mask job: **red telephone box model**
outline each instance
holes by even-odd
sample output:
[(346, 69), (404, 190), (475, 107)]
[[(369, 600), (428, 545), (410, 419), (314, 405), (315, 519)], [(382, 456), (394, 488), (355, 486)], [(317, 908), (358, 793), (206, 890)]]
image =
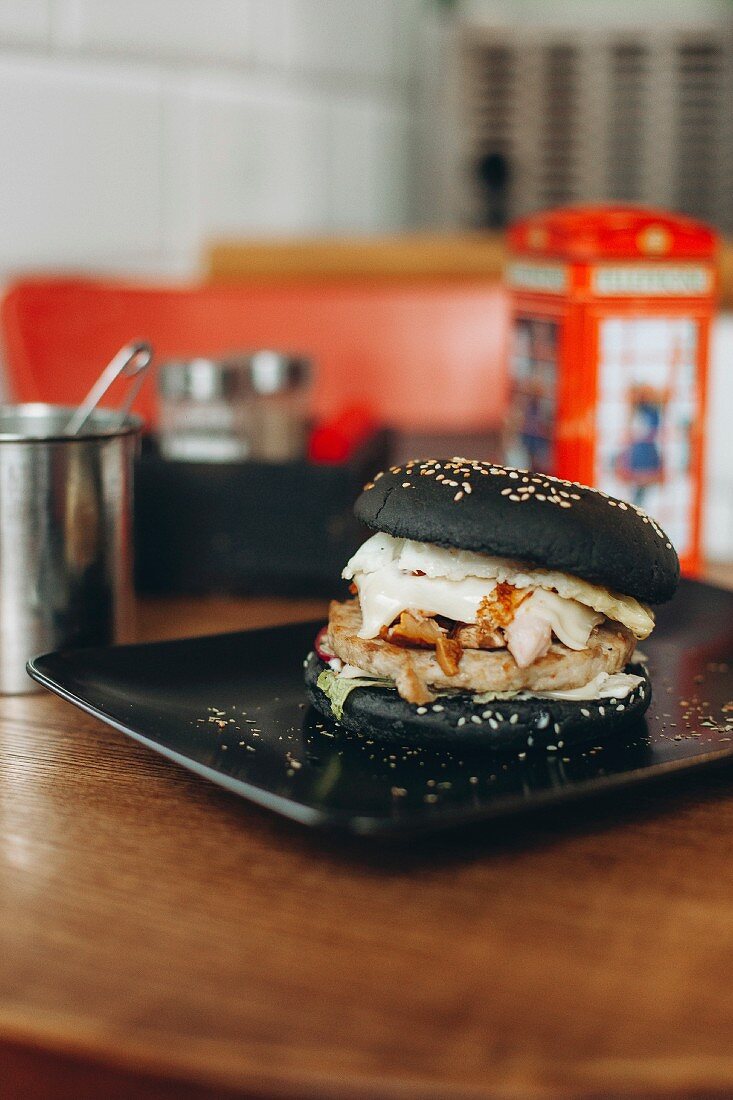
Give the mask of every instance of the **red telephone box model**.
[(692, 219), (649, 209), (605, 206), (568, 208), (542, 213), (517, 222), (510, 228), (507, 282), (512, 294), (513, 332), (511, 359), (512, 394), (506, 440), (506, 462), (590, 484), (637, 504), (658, 520), (673, 540), (687, 574), (699, 568), (703, 441), (709, 335), (716, 295), (715, 232)]

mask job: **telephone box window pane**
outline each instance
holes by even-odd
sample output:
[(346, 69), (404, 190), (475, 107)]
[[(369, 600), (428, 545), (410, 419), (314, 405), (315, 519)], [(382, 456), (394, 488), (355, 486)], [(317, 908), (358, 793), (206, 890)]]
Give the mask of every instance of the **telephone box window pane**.
[(608, 318), (599, 323), (599, 389), (596, 416), (597, 442), (597, 484), (606, 492), (634, 502), (650, 513), (664, 528), (681, 555), (689, 549), (692, 536), (694, 490), (691, 462), (691, 437), (698, 404), (697, 382), (698, 326), (693, 319), (669, 318)]
[(552, 472), (554, 460), (554, 443), (557, 406), (557, 362), (560, 325), (558, 321), (544, 317), (526, 315), (515, 318), (511, 362), (511, 397), (505, 445), (506, 462), (511, 465), (544, 472)]

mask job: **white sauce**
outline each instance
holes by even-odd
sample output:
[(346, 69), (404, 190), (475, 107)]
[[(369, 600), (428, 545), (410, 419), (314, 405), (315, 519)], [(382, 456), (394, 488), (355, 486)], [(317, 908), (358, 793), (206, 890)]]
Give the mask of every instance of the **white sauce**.
[[(573, 701), (598, 701), (612, 698), (620, 700), (625, 698), (643, 682), (643, 677), (623, 672), (612, 674), (601, 672), (586, 684), (578, 688), (561, 691), (549, 691), (535, 694), (524, 690), (515, 693), (501, 692), (499, 698), (509, 700), (513, 698), (543, 698)], [(371, 679), (382, 682), (379, 677), (356, 666), (345, 664), (340, 669), (334, 669), (340, 677), (351, 679)]]

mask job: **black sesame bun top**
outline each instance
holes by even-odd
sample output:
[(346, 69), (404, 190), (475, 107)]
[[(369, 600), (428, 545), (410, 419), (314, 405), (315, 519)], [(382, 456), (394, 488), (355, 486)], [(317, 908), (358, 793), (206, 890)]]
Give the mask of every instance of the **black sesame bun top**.
[(670, 540), (658, 524), (638, 507), (577, 483), (479, 460), (454, 458), (415, 460), (376, 475), (355, 502), (355, 514), (366, 526), (403, 538), (519, 560), (573, 575), (652, 604), (671, 598), (679, 581), (679, 560)]

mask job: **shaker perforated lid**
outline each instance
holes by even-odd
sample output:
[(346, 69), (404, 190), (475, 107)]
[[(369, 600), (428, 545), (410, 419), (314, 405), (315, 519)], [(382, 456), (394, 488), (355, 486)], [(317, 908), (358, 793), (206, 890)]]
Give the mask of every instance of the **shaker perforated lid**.
[(158, 392), (162, 397), (177, 400), (188, 399), (204, 401), (253, 395), (265, 396), (307, 387), (312, 378), (312, 363), (307, 357), (265, 349), (220, 357), (193, 357), (189, 359), (168, 361), (162, 365), (158, 373)]

